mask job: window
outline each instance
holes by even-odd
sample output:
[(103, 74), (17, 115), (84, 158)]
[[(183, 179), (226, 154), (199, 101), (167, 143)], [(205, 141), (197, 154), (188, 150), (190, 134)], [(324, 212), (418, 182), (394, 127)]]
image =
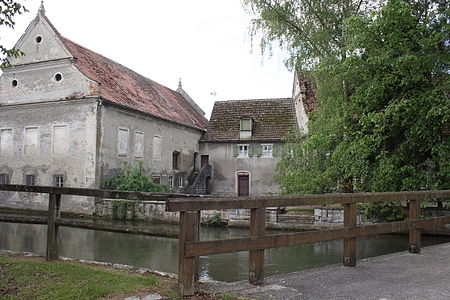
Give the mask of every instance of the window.
[(36, 183), (36, 176), (32, 174), (29, 174), (25, 176), (25, 182), (27, 186), (34, 186)]
[(153, 160), (161, 160), (161, 151), (162, 137), (157, 135), (154, 135), (153, 138)]
[(262, 157), (273, 157), (273, 145), (271, 144), (265, 144), (261, 145), (262, 147)]
[(248, 150), (249, 146), (247, 145), (238, 145), (238, 157), (249, 157), (249, 152)]
[(144, 133), (142, 132), (136, 131), (134, 137), (134, 154), (135, 158), (143, 158), (144, 154)]
[(124, 157), (125, 157), (128, 155), (129, 135), (129, 130), (126, 128), (119, 128), (118, 131), (118, 155)]
[(168, 185), (171, 187), (173, 187), (173, 176), (168, 176)]
[(12, 129), (1, 129), (0, 132), (0, 156), (4, 156), (11, 155), (12, 153), (13, 146), (13, 142)]
[(37, 154), (38, 146), (38, 127), (27, 127), (29, 128), (25, 128), (25, 137), (24, 154), (27, 155), (33, 155)]
[(178, 183), (179, 187), (183, 187), (183, 183), (184, 183), (183, 177), (179, 176), (181, 177), (178, 177)]
[(54, 184), (52, 184), (56, 187), (63, 187), (64, 185), (64, 177), (61, 175), (54, 175), (53, 180), (54, 178)]
[(9, 178), (9, 174), (0, 174), (0, 184), (9, 184), (10, 182)]
[(52, 149), (53, 153), (64, 153), (68, 152), (68, 129), (67, 125), (57, 125), (53, 126)]
[(252, 119), (246, 118), (240, 120), (240, 138), (242, 139), (251, 138), (252, 132)]
[(176, 151), (174, 151), (172, 156), (173, 162), (173, 170), (178, 170), (179, 168), (179, 162), (180, 156), (180, 152)]
[(161, 176), (157, 175), (153, 175), (155, 176), (152, 176), (152, 179), (155, 184), (160, 184), (161, 182)]

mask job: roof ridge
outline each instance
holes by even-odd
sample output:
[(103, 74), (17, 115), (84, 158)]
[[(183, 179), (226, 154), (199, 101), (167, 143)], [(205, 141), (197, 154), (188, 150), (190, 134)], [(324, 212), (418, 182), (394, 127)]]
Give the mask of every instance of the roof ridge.
[(263, 98), (245, 99), (236, 99), (222, 100), (218, 100), (214, 102), (236, 102), (253, 101), (273, 101), (288, 100), (292, 100), (292, 98), (290, 97), (284, 97), (282, 98)]

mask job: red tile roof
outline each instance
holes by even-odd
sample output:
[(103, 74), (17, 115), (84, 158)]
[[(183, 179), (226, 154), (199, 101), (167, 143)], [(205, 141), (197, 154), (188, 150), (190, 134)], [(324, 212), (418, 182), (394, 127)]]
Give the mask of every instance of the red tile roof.
[(88, 49), (62, 36), (58, 37), (68, 49), (76, 60), (75, 66), (86, 76), (92, 80), (100, 84), (100, 96), (116, 104), (123, 105), (160, 118), (172, 121), (188, 126), (204, 130), (207, 125), (207, 120), (201, 115), (178, 93), (131, 70), (118, 63)]
[(253, 119), (252, 136), (250, 140), (261, 141), (280, 141), (290, 128), (297, 127), (297, 123), (294, 104), (292, 98), (279, 98), (277, 99), (264, 99), (242, 100), (219, 101), (215, 102), (207, 131), (203, 136), (201, 141), (221, 142), (230, 141), (239, 141), (240, 127), (240, 120), (243, 118), (249, 118)]

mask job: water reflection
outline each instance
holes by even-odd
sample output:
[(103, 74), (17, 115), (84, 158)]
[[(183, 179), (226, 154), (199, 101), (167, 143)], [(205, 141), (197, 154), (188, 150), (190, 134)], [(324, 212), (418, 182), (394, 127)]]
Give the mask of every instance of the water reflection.
[[(165, 238), (141, 236), (62, 227), (60, 231), (61, 236), (60, 255), (74, 258), (119, 263), (142, 267), (168, 272), (177, 273), (178, 247), (178, 240)], [(342, 262), (342, 241), (331, 241), (273, 249), (266, 249), (265, 254), (265, 275), (272, 275)], [(0, 249), (32, 252), (41, 255), (45, 255), (47, 226), (43, 225), (0, 223)], [(201, 278), (225, 281), (233, 281), (244, 280), (248, 278), (248, 252), (233, 253), (207, 256), (201, 258)], [(408, 243), (407, 235), (387, 235), (362, 238), (358, 239), (358, 259), (400, 251), (407, 249)], [(249, 231), (242, 229), (232, 229), (202, 228), (201, 235), (203, 240), (219, 239), (246, 236)], [(450, 241), (450, 238), (424, 236), (423, 241), (423, 246)], [(174, 225), (157, 224), (163, 230), (174, 230), (178, 227)]]

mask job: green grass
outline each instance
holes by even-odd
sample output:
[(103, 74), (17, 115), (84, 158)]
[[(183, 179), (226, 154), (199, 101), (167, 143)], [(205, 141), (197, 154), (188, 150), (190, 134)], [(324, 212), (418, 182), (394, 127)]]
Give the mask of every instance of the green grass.
[(77, 263), (67, 262), (51, 262), (53, 263), (39, 261), (14, 259), (14, 257), (8, 257), (0, 256), (0, 299), (62, 299), (97, 299), (108, 295), (128, 293), (153, 286), (157, 283), (157, 279), (153, 276), (143, 276), (131, 274), (125, 274), (116, 270), (96, 268)]

